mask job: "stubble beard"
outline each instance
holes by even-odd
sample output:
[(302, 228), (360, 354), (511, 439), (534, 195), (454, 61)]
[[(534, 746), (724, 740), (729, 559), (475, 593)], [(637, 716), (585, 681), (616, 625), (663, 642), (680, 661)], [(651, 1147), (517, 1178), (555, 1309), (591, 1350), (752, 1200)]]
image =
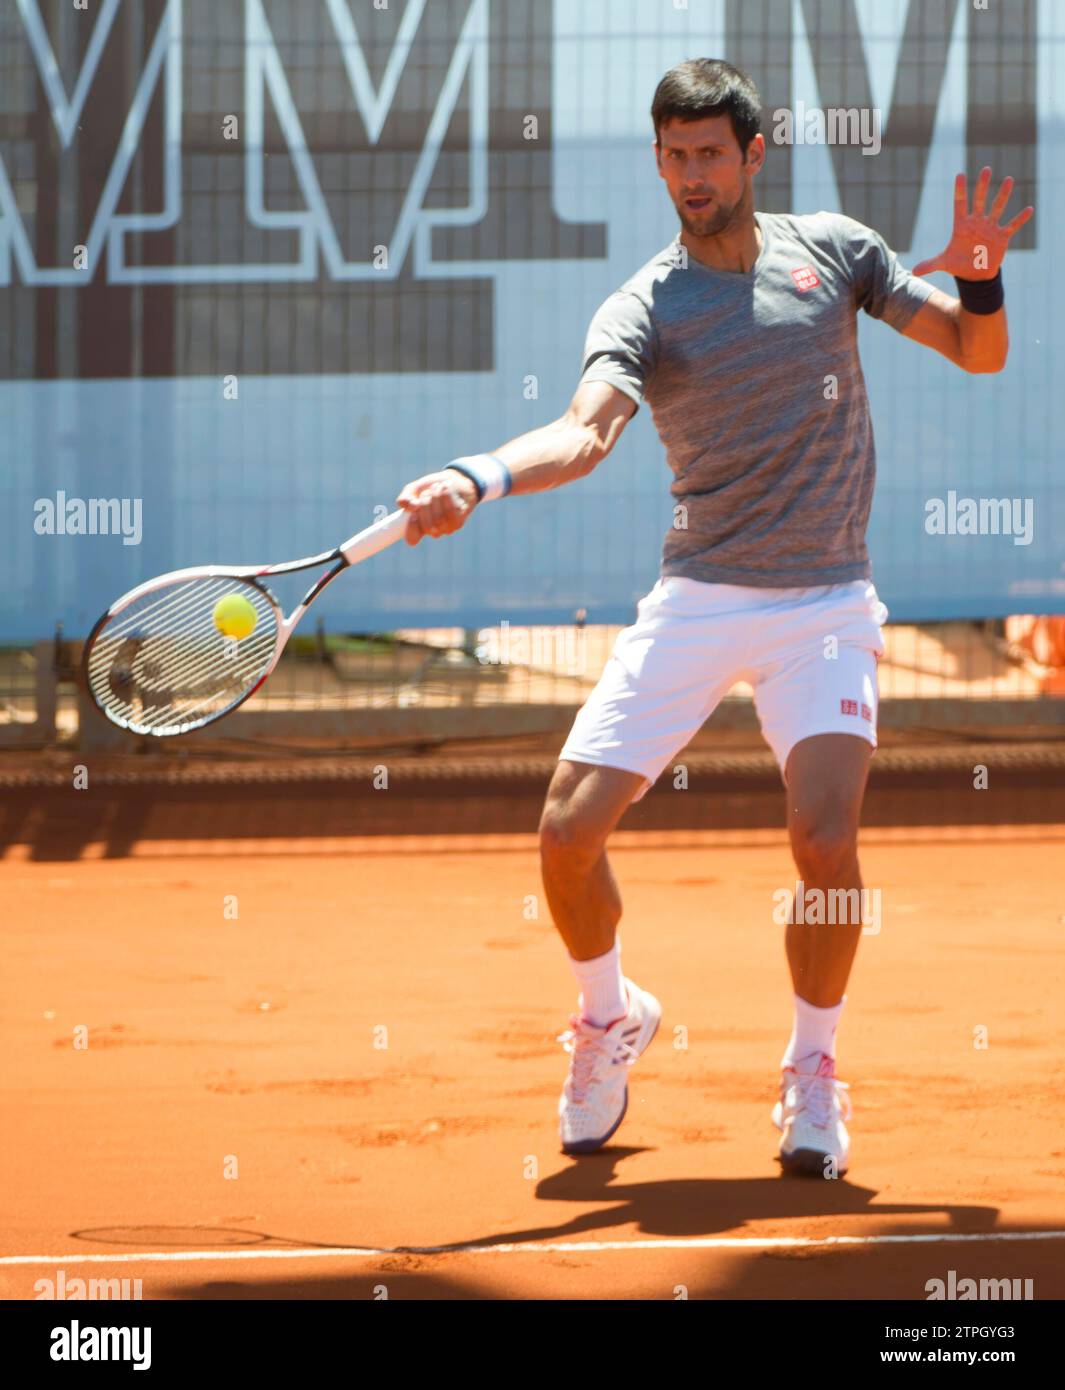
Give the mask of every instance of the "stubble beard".
[(705, 213), (693, 215), (687, 212), (681, 204), (675, 204), (682, 226), (689, 235), (695, 238), (703, 238), (716, 236), (729, 229), (736, 219), (743, 200), (741, 196), (736, 202), (727, 207), (718, 206)]

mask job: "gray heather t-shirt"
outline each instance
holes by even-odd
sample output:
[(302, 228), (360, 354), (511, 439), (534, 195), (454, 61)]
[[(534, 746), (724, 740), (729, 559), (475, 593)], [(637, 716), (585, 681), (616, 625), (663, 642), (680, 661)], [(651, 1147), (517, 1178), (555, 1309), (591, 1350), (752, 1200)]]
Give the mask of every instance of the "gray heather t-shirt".
[(713, 270), (689, 256), (684, 269), (679, 236), (600, 306), (588, 330), (581, 381), (606, 381), (639, 403), (646, 399), (673, 472), (674, 522), (664, 541), (662, 573), (708, 582), (765, 587), (806, 587), (840, 583), (871, 576), (865, 537), (874, 486), (875, 456), (869, 408), (857, 347), (857, 309), (902, 331), (934, 287), (907, 272), (877, 233), (847, 216), (824, 212), (802, 216), (755, 213), (764, 242), (750, 273)]

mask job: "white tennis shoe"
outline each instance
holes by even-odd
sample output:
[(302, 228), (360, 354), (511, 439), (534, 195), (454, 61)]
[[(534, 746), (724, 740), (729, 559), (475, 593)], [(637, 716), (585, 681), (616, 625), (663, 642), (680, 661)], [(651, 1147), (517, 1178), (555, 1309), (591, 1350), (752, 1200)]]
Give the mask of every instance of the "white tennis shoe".
[(570, 1029), (557, 1037), (571, 1057), (570, 1068), (559, 1104), (559, 1129), (563, 1153), (588, 1154), (601, 1148), (613, 1135), (625, 1117), (628, 1101), (628, 1070), (652, 1042), (661, 1020), (661, 1005), (655, 997), (624, 980), (629, 1007), (627, 1015), (606, 1028), (597, 1027), (573, 1014)]
[[(783, 1068), (781, 1082), (781, 1100), (776, 1103), (772, 1117), (774, 1125), (783, 1132), (778, 1156), (786, 1171), (810, 1176), (825, 1177), (841, 1177), (846, 1172), (849, 1160), (850, 1142), (845, 1122), (852, 1115), (847, 1084), (835, 1080), (835, 1060), (821, 1053), (814, 1072), (801, 1072), (790, 1066)], [(811, 1057), (802, 1061), (810, 1063), (815, 1059)]]

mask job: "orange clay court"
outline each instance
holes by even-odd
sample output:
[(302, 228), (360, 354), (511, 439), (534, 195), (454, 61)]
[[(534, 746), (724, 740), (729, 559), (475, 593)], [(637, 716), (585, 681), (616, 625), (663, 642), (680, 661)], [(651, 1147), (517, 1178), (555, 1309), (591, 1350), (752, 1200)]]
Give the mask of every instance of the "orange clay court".
[(564, 953), (543, 907), (533, 836), (135, 840), (116, 858), (100, 843), (49, 860), (9, 833), (3, 873), (7, 942), (3, 989), (5, 1228), (0, 1283), (5, 1298), (32, 1298), (39, 1278), (140, 1278), (144, 1298), (677, 1298), (924, 1299), (930, 1278), (1033, 1279), (1035, 1299), (1065, 1297), (1065, 1146), (1058, 1106), (1065, 1028), (1060, 1009), (1065, 923), (1059, 876), (1065, 825), (866, 830), (862, 840), (865, 882), (884, 886), (882, 931), (862, 939), (841, 1037), (841, 1076), (852, 1085), (854, 1153), (848, 1176), (835, 1182), (782, 1178), (770, 1119), (790, 993), (770, 896), (793, 875), (783, 835), (774, 830), (617, 834), (612, 855), (625, 899), (625, 967), (664, 1001), (660, 1035), (632, 1076), (629, 1118), (603, 1152), (574, 1160), (559, 1153), (556, 1108), (566, 1060), (558, 1042), (574, 1000)]

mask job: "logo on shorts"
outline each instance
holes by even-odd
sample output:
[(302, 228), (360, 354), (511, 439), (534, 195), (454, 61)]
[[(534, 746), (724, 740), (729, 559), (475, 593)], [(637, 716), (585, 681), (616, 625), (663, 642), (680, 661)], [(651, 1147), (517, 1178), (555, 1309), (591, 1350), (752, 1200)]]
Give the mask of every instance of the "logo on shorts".
[(871, 723), (873, 718), (871, 709), (867, 704), (848, 699), (841, 699), (841, 713), (845, 715), (858, 716), (859, 712), (862, 718)]
[(793, 279), (798, 289), (804, 292), (820, 285), (820, 280), (815, 270), (809, 265), (790, 271)]

